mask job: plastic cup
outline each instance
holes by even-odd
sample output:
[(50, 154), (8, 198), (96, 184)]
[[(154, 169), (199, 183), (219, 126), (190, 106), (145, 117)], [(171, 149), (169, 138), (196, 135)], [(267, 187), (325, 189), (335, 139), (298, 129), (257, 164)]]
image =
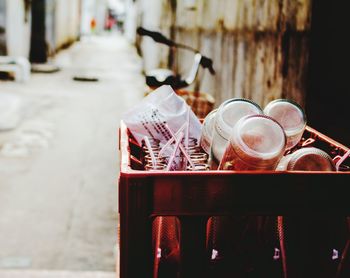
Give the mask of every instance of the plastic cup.
[(306, 116), (302, 107), (293, 101), (285, 99), (279, 99), (269, 102), (264, 109), (264, 114), (268, 115), (278, 121), (284, 129), (287, 137), (287, 143), (286, 150), (290, 149), (297, 145), (302, 137), (304, 131), (307, 123)]
[[(156, 163), (166, 163), (168, 158), (169, 157), (157, 157), (156, 155)], [(150, 154), (147, 154), (144, 158), (144, 160), (145, 164), (152, 163), (152, 158)]]
[(306, 147), (308, 148), (303, 148), (296, 151), (282, 158), (277, 167), (277, 170), (300, 171), (336, 171), (336, 166), (332, 159), (327, 153), (320, 149), (313, 147)]
[(285, 152), (286, 140), (286, 135), (281, 125), (272, 118), (265, 115), (253, 115), (244, 117), (237, 122), (231, 134), (227, 147), (218, 169), (227, 170), (274, 170)]
[(204, 151), (208, 154), (210, 154), (210, 152), (212, 141), (215, 118), (215, 115), (217, 111), (217, 109), (216, 109), (214, 110), (213, 110), (204, 118), (202, 128), (200, 140), (200, 145)]
[(157, 162), (156, 165), (154, 165), (151, 163), (146, 164), (145, 166), (145, 170), (148, 171), (165, 171), (167, 166), (167, 164), (159, 162)]
[(226, 101), (221, 104), (218, 109), (215, 116), (215, 120), (212, 143), (211, 152), (211, 160), (210, 164), (212, 169), (217, 169), (218, 166), (226, 149), (228, 141), (233, 129), (238, 121), (243, 117), (249, 115), (263, 114), (263, 112), (259, 105), (252, 101), (246, 99), (238, 98), (234, 98)]
[(209, 170), (209, 168), (208, 164), (202, 163), (204, 164), (196, 164), (194, 168), (190, 166), (187, 167), (187, 170), (190, 171), (205, 171)]

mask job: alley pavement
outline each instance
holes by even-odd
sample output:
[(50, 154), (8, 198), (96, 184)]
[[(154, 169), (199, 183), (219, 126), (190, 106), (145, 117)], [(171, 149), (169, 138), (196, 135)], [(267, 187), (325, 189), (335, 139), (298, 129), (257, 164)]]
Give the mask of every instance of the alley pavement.
[[(29, 82), (0, 81), (0, 94), (9, 94), (18, 97), (21, 101), (19, 124), (15, 129), (0, 131), (0, 277), (18, 278), (37, 277), (87, 277), (108, 278), (116, 276), (117, 238), (117, 182), (119, 166), (118, 139), (118, 129), (122, 113), (141, 100), (144, 93), (144, 79), (141, 73), (141, 61), (133, 46), (118, 32), (101, 36), (85, 37), (68, 48), (57, 53), (51, 62), (59, 66), (60, 71), (53, 73), (32, 73)], [(99, 81), (76, 81), (73, 77), (92, 77)]]

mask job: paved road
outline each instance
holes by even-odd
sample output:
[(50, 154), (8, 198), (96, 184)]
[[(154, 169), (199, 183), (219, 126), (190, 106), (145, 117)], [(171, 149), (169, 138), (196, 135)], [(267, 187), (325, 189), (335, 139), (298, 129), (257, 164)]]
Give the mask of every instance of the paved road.
[[(134, 49), (121, 35), (113, 34), (108, 36), (84, 38), (69, 48), (56, 55), (54, 62), (61, 67), (61, 71), (51, 74), (32, 74), (31, 79), (27, 84), (19, 84), (12, 81), (0, 82), (0, 95), (6, 93), (18, 96), (22, 99), (22, 110), (23, 120), (16, 130), (0, 133), (0, 269), (30, 269), (96, 271), (115, 271), (117, 204), (117, 172), (118, 168), (117, 131), (122, 113), (143, 97), (144, 82), (141, 72), (141, 62)], [(99, 77), (99, 82), (85, 82), (73, 81), (72, 77), (81, 74)]]

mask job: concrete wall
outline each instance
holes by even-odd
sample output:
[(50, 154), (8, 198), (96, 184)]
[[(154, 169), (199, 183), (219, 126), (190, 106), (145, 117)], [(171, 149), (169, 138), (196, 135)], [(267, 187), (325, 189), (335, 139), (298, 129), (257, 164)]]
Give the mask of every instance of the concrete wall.
[[(184, 43), (198, 49), (204, 54), (212, 58), (217, 72), (216, 76), (211, 76), (208, 72), (204, 72), (195, 87), (204, 92), (212, 94), (216, 99), (217, 104), (230, 97), (247, 97), (262, 105), (273, 99), (283, 97), (293, 99), (304, 106), (308, 53), (308, 47), (311, 13), (311, 0), (290, 1), (286, 0), (195, 0), (191, 1), (181, 0), (156, 1), (138, 0), (139, 4), (146, 3), (139, 14), (142, 18), (141, 23), (144, 27), (153, 27), (167, 34), (173, 33), (176, 41)], [(142, 41), (141, 47), (145, 62), (145, 69), (167, 65), (169, 55), (163, 55), (159, 47)], [(177, 64), (179, 72), (186, 73), (191, 66), (193, 54), (180, 50), (177, 54)], [(176, 4), (175, 12), (171, 7), (172, 2)]]
[(140, 18), (138, 15), (138, 10), (139, 12), (138, 5), (139, 7), (138, 2), (134, 2), (133, 0), (126, 0), (125, 4), (126, 6), (126, 15), (124, 27), (124, 34), (129, 41), (131, 43), (135, 44), (136, 42), (136, 29), (139, 24), (138, 19)]
[[(158, 31), (162, 32), (166, 36), (170, 36), (170, 31), (172, 15), (171, 10), (170, 2), (167, 0), (143, 0), (139, 2), (140, 17), (140, 25), (150, 30)], [(141, 48), (143, 53), (144, 63), (144, 67), (145, 71), (151, 70), (158, 67), (162, 67), (163, 68), (168, 66), (168, 62), (169, 48), (160, 44), (156, 43), (149, 37), (144, 37), (141, 42)]]
[(55, 18), (56, 1), (54, 0), (46, 0), (46, 4), (45, 25), (46, 41), (48, 49), (48, 53), (50, 56), (55, 54), (56, 49), (56, 38), (55, 34), (56, 30), (56, 16)]
[[(30, 44), (31, 40), (31, 17), (30, 6), (26, 12), (24, 0), (0, 0), (0, 54), (3, 55), (29, 57)], [(52, 55), (61, 48), (75, 41), (80, 35), (81, 9), (81, 0), (45, 0), (46, 13), (45, 18), (46, 37), (45, 39), (48, 46), (49, 55)]]
[(0, 55), (5, 55), (6, 53), (6, 35), (5, 31), (6, 25), (6, 1), (0, 1)]
[(6, 33), (6, 40), (7, 56), (22, 56), (29, 57), (31, 24), (30, 13), (29, 11), (25, 11), (24, 0), (6, 0), (6, 19), (5, 23)]
[(80, 9), (80, 0), (60, 0), (56, 1), (55, 12), (55, 38), (56, 48), (58, 49), (74, 41), (79, 37), (80, 33), (80, 22), (81, 18)]

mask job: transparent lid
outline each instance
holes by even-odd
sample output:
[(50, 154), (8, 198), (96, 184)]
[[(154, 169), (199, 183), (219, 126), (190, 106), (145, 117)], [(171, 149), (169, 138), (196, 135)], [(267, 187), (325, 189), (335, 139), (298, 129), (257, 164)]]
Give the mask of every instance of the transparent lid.
[(292, 170), (313, 171), (335, 171), (336, 169), (335, 165), (331, 157), (327, 153), (320, 149), (312, 147), (303, 148), (298, 150), (291, 154), (291, 156), (286, 170)]
[(234, 98), (226, 101), (221, 104), (217, 111), (215, 119), (216, 123), (215, 124), (217, 132), (224, 138), (228, 140), (231, 132), (236, 123), (243, 117), (248, 115), (263, 114), (263, 112), (259, 105), (252, 101), (246, 99), (238, 98)]
[(302, 108), (296, 103), (290, 100), (284, 99), (279, 99), (269, 102), (264, 109), (264, 114), (268, 115), (278, 121), (284, 129), (287, 136), (292, 136), (298, 133), (303, 131), (306, 125), (306, 116)]
[(286, 136), (284, 130), (278, 122), (268, 116), (262, 115), (251, 115), (243, 118), (237, 123), (230, 139), (231, 144), (237, 144), (240, 149), (247, 155), (265, 160), (272, 159), (283, 154), (286, 144)]

